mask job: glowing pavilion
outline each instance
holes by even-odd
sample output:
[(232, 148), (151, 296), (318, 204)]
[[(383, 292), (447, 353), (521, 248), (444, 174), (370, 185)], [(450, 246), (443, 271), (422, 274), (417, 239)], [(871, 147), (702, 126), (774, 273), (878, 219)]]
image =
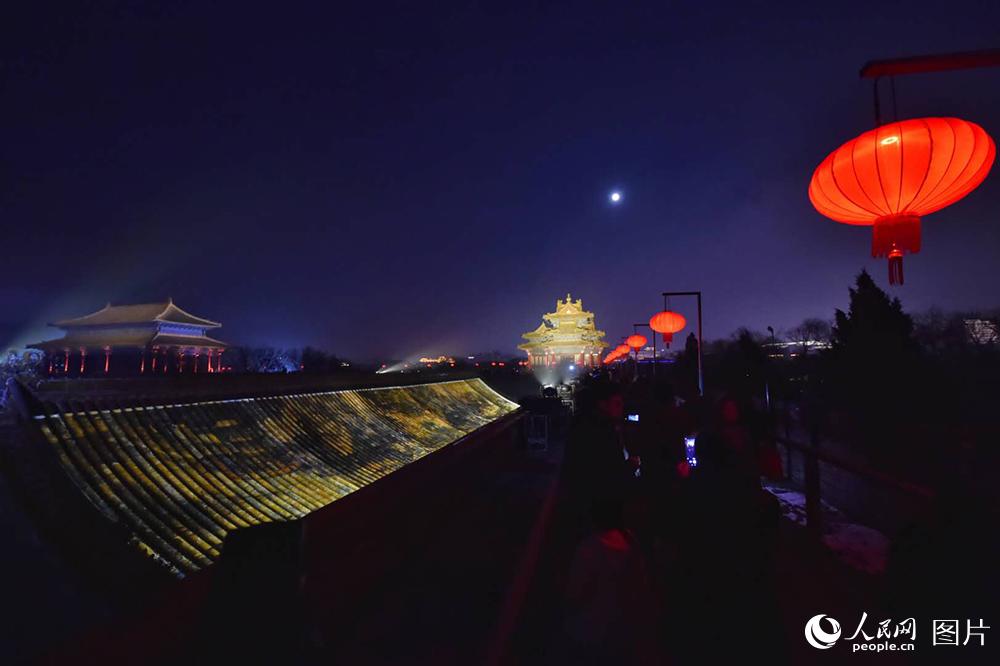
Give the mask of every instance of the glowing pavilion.
[(188, 313), (169, 300), (165, 302), (114, 306), (108, 304), (100, 310), (81, 317), (59, 321), (49, 325), (64, 330), (63, 337), (28, 345), (44, 352), (47, 371), (50, 376), (132, 376), (149, 374), (221, 372), (221, 358), (227, 344), (206, 335), (208, 330), (219, 328), (221, 324)]
[(572, 300), (568, 293), (565, 300), (557, 300), (555, 312), (544, 314), (540, 325), (535, 330), (525, 333), (522, 337), (528, 341), (518, 346), (527, 353), (529, 363), (532, 367), (555, 366), (566, 362), (584, 366), (599, 366), (601, 361), (602, 350), (608, 346), (604, 339), (605, 333), (596, 328), (594, 314), (583, 309), (582, 299)]

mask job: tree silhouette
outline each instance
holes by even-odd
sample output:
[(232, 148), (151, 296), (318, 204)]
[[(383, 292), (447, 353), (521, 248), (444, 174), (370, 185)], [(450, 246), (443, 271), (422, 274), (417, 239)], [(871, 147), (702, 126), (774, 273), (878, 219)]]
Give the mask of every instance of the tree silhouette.
[(915, 354), (917, 348), (913, 336), (913, 322), (910, 316), (904, 313), (899, 298), (891, 298), (876, 285), (867, 271), (863, 270), (856, 278), (856, 287), (849, 289), (850, 299), (848, 311), (836, 310), (832, 338), (834, 356), (847, 362), (859, 362), (876, 369), (892, 365)]
[(832, 346), (829, 356), (834, 402), (848, 408), (858, 421), (868, 445), (880, 448), (894, 448), (902, 443), (900, 425), (908, 421), (913, 413), (920, 386), (920, 355), (913, 333), (914, 325), (911, 317), (904, 312), (898, 298), (891, 298), (877, 286), (864, 269), (856, 278), (854, 287), (849, 290), (850, 300), (847, 312), (837, 309), (831, 338)]
[(675, 390), (682, 396), (689, 397), (697, 394), (698, 380), (697, 374), (698, 356), (698, 343), (697, 338), (693, 332), (685, 337), (684, 349), (677, 355), (671, 375)]

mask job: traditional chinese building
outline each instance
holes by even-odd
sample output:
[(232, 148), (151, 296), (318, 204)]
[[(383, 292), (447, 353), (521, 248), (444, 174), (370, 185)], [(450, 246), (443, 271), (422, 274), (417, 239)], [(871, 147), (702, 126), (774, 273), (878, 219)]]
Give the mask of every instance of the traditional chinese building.
[(557, 300), (555, 312), (545, 314), (539, 327), (522, 335), (527, 341), (518, 347), (527, 352), (529, 364), (534, 367), (558, 365), (563, 362), (573, 363), (584, 366), (599, 366), (603, 349), (608, 346), (604, 339), (605, 332), (596, 329), (594, 314), (583, 309), (582, 299), (572, 300), (568, 293), (565, 301)]
[(181, 373), (211, 373), (220, 371), (225, 343), (207, 336), (207, 331), (222, 326), (218, 323), (192, 315), (169, 301), (158, 303), (113, 306), (109, 303), (103, 309), (79, 318), (64, 320), (49, 324), (64, 331), (63, 337), (29, 345), (45, 352), (45, 366), (50, 376), (127, 376)]

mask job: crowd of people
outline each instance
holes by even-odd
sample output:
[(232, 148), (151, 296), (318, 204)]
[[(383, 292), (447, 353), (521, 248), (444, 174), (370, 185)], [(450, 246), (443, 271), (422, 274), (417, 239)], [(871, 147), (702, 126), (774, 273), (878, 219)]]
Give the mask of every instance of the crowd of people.
[(783, 637), (773, 635), (781, 623), (775, 619), (773, 556), (780, 513), (776, 498), (761, 487), (762, 477), (781, 473), (767, 415), (750, 401), (728, 394), (709, 401), (698, 396), (679, 399), (668, 382), (649, 379), (620, 384), (607, 377), (590, 378), (577, 390), (574, 417), (567, 438), (561, 483), (562, 513), (577, 544), (564, 580), (563, 647), (572, 663), (621, 663), (648, 664), (758, 652), (779, 660)]

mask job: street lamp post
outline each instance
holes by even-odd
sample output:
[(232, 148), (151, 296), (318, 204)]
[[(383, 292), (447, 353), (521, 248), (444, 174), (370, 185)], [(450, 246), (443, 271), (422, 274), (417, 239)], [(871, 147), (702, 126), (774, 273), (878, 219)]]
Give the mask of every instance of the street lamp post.
[(667, 298), (674, 296), (695, 296), (697, 300), (697, 342), (698, 352), (697, 359), (699, 395), (704, 397), (703, 368), (703, 354), (702, 349), (703, 345), (702, 328), (702, 291), (684, 291), (682, 292), (663, 292), (662, 295), (664, 299), (664, 310), (667, 310)]

